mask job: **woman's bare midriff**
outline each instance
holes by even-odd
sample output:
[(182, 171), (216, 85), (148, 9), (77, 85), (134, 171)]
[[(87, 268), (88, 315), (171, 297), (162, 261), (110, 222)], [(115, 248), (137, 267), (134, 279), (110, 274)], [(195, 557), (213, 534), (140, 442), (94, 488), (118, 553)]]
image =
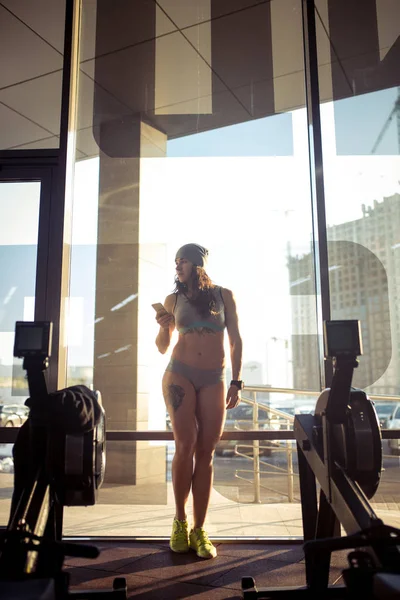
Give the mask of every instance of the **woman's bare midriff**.
[(172, 353), (172, 357), (186, 364), (202, 369), (216, 369), (225, 367), (224, 336), (224, 332), (207, 332), (203, 330), (188, 332), (180, 335)]

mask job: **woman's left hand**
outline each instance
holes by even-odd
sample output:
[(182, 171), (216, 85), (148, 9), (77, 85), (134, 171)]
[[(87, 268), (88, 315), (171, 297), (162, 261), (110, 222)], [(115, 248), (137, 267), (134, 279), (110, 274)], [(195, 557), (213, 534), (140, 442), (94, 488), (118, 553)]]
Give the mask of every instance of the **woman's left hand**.
[(231, 409), (236, 407), (239, 403), (241, 399), (240, 392), (240, 391), (237, 386), (233, 385), (231, 385), (228, 390), (226, 400), (226, 409)]

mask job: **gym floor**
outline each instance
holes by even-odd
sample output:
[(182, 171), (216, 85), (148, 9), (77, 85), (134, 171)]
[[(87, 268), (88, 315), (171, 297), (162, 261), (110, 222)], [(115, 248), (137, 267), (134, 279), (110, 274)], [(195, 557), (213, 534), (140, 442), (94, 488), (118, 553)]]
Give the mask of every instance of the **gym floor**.
[[(245, 576), (253, 576), (258, 589), (264, 587), (268, 588), (294, 586), (299, 587), (305, 585), (305, 565), (302, 544), (276, 543), (216, 543), (218, 554), (217, 559), (207, 560), (199, 559), (192, 550), (187, 554), (178, 555), (171, 552), (167, 541), (122, 542), (114, 541), (95, 543), (101, 552), (97, 559), (65, 559), (65, 569), (70, 575), (70, 590), (112, 589), (114, 577), (126, 577), (129, 598), (138, 598), (152, 600), (186, 599), (194, 597), (198, 600), (238, 600), (242, 599), (241, 588), (241, 579)], [(347, 566), (347, 552), (342, 551), (332, 554), (330, 577), (330, 585), (343, 585), (340, 571)]]

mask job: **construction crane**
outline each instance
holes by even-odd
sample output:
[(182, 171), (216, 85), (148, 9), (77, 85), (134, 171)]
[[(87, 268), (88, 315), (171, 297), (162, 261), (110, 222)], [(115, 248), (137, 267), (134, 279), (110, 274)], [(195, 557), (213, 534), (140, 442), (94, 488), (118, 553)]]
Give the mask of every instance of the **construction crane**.
[(393, 108), (376, 140), (374, 145), (371, 151), (371, 155), (375, 153), (387, 130), (394, 117), (396, 116), (397, 124), (397, 130), (399, 149), (400, 154), (400, 87), (398, 87), (398, 95), (393, 107)]

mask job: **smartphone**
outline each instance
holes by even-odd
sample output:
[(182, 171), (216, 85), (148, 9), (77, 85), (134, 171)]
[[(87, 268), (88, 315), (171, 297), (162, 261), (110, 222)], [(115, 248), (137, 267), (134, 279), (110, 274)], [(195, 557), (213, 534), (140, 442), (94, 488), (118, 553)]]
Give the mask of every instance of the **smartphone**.
[(163, 311), (167, 312), (167, 311), (163, 305), (162, 303), (153, 303), (152, 306), (156, 312)]

